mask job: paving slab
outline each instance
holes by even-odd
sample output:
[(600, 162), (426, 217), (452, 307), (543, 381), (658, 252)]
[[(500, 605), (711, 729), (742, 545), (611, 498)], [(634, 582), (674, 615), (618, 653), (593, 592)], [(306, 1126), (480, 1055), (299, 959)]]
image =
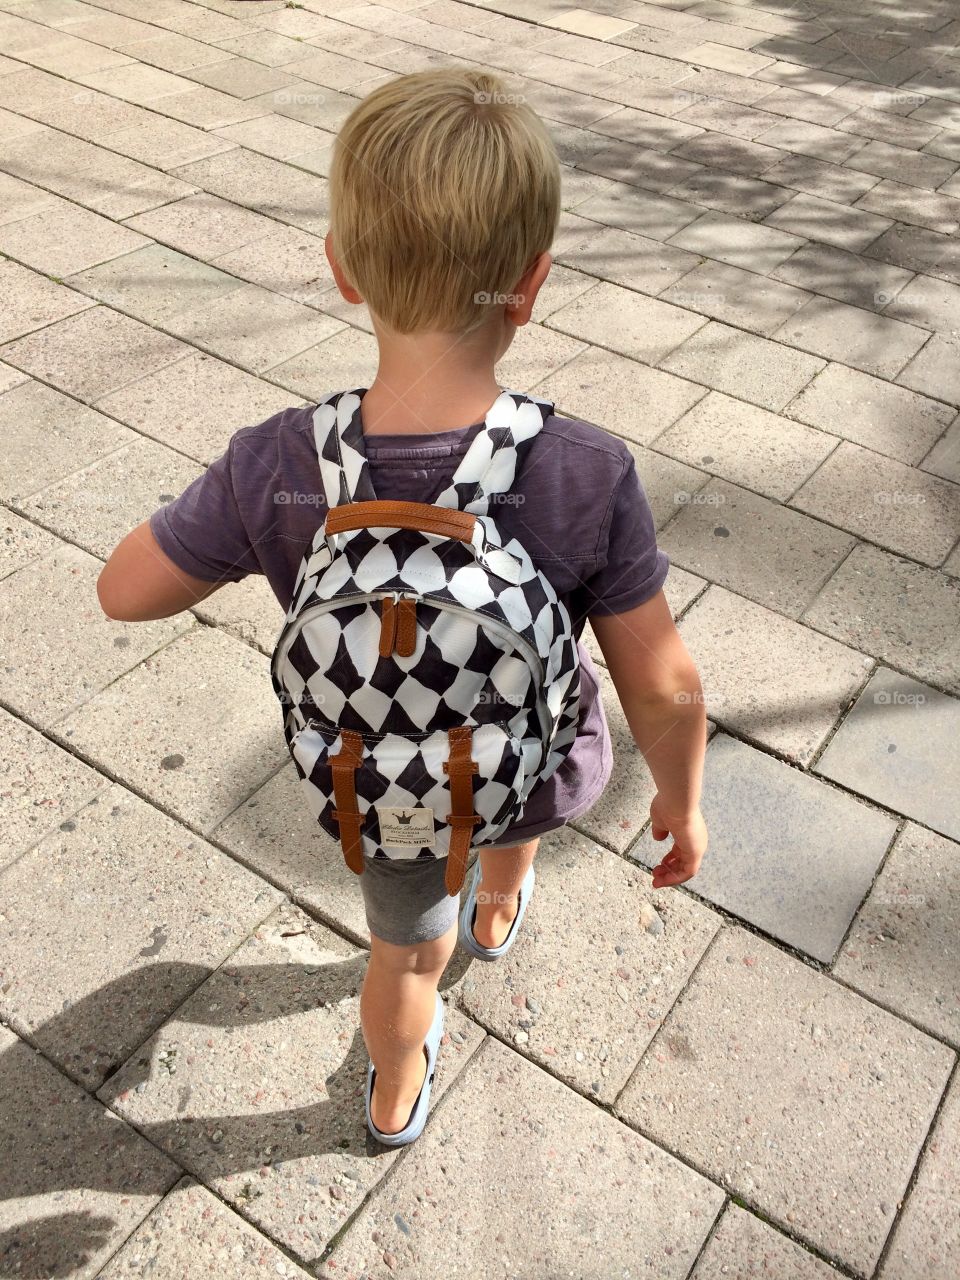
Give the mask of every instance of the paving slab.
[(899, 223), (925, 228), (944, 234), (954, 234), (960, 226), (960, 200), (952, 196), (920, 190), (915, 187), (885, 179), (880, 182), (856, 202), (856, 206), (895, 220)]
[(861, 688), (873, 664), (866, 655), (821, 635), (761, 605), (713, 585), (686, 614), (679, 629), (698, 666), (710, 718), (801, 765), (808, 765), (846, 707)]
[(716, 321), (712, 320), (661, 362), (664, 369), (771, 410), (779, 411), (825, 366), (822, 360), (791, 348)]
[(242, 280), (162, 245), (154, 244), (68, 278), (71, 287), (150, 324), (167, 327), (170, 318), (183, 311), (221, 297), (243, 286)]
[(960, 536), (960, 487), (844, 440), (815, 474), (791, 500), (793, 506), (890, 549), (933, 566), (941, 564)]
[(100, 409), (139, 431), (206, 465), (225, 451), (232, 433), (243, 426), (254, 425), (289, 407), (300, 405), (304, 402), (289, 392), (204, 352), (194, 352), (184, 359), (137, 380), (97, 401)]
[(856, 252), (864, 249), (890, 227), (892, 220), (864, 210), (809, 194), (798, 194), (790, 201), (782, 205), (764, 220), (764, 225), (780, 228), (811, 240)]
[[(551, 268), (546, 287), (539, 293), (532, 312), (533, 321), (542, 323), (549, 315), (565, 306), (594, 287), (596, 283), (595, 277), (555, 264)], [(333, 289), (324, 289), (321, 284), (319, 291), (312, 296), (312, 305), (322, 306), (323, 299), (333, 293)]]
[(695, 500), (694, 496), (710, 479), (703, 471), (695, 469), (653, 450), (628, 442), (628, 446), (634, 456), (643, 487), (651, 507), (655, 526), (658, 530), (668, 523), (685, 504)]
[(532, 388), (537, 394), (548, 395), (561, 413), (571, 416), (588, 415), (595, 417), (609, 430), (638, 443), (648, 442), (673, 422), (705, 395), (705, 388), (602, 348), (588, 347), (551, 375), (547, 381)]
[(913, 271), (956, 282), (960, 281), (960, 247), (955, 238), (930, 230), (898, 223), (865, 250), (865, 256), (878, 259)]
[(323, 831), (312, 816), (293, 762), (281, 769), (211, 832), (211, 837), (239, 861), (278, 886), (322, 922), (363, 946), (369, 946), (369, 935), (358, 876), (346, 866), (339, 842)]
[(4, 498), (15, 500), (57, 481), (67, 474), (136, 440), (134, 433), (102, 414), (40, 383), (27, 380), (0, 396), (0, 433), (6, 441), (5, 453), (0, 465), (0, 492)]
[(147, 244), (147, 237), (67, 201), (59, 201), (30, 216), (0, 227), (0, 249), (4, 254), (51, 276), (64, 277)]
[(92, 402), (145, 375), (168, 365), (190, 353), (189, 346), (104, 306), (97, 306), (0, 348), (0, 356), (10, 364), (80, 399)]
[(559, 261), (595, 277), (649, 294), (658, 294), (700, 263), (699, 256), (652, 239), (613, 227), (596, 227), (580, 237), (572, 239), (557, 256)]
[[(647, 148), (639, 148), (632, 142), (601, 140), (604, 145), (596, 146), (599, 135), (591, 133), (592, 143), (584, 143), (578, 138), (568, 146), (566, 153), (579, 170), (656, 192), (665, 192), (694, 175), (703, 172), (703, 167), (670, 154)], [(667, 90), (668, 103), (671, 96)]]
[(123, 537), (159, 507), (170, 501), (202, 473), (202, 468), (182, 455), (151, 440), (136, 437), (133, 443), (125, 445), (87, 467), (79, 470), (27, 497), (11, 499), (11, 504), (24, 515), (105, 561)]
[(25, 520), (4, 508), (0, 508), (0, 579), (5, 578), (19, 569), (49, 554), (62, 545), (55, 536), (32, 522)]
[[(94, 1089), (207, 977), (282, 898), (281, 892), (120, 786), (112, 784), (6, 869), (2, 877), (5, 925), (0, 951), (3, 988), (0, 1003), (5, 1020), (86, 1089)], [(41, 902), (36, 897), (36, 884), (45, 885)]]
[[(720, 925), (716, 914), (687, 896), (654, 891), (648, 873), (571, 828), (544, 837), (536, 860), (537, 890), (524, 919), (524, 927), (504, 964), (493, 967), (469, 962), (455, 989), (466, 1013), (573, 1088), (608, 1105), (614, 1101)], [(566, 941), (574, 932), (585, 940), (583, 964), (573, 963)]]
[(862, 139), (816, 123), (792, 120), (779, 120), (761, 134), (759, 140), (763, 145), (811, 157), (841, 166), (864, 145)]
[[(717, 169), (703, 168), (683, 182), (668, 189), (668, 194), (679, 199), (690, 201), (721, 213), (738, 215), (759, 222), (768, 214), (791, 198), (794, 193), (787, 188), (768, 181), (725, 172)], [(764, 170), (765, 176), (771, 170)]]
[(955, 1215), (943, 1213), (943, 1206), (955, 1201), (957, 1194), (957, 1171), (960, 1166), (960, 1087), (955, 1079), (948, 1093), (920, 1166), (919, 1174), (895, 1229), (890, 1248), (878, 1273), (878, 1280), (909, 1280), (920, 1275), (931, 1280), (950, 1280), (960, 1248), (960, 1229)]
[[(368, 386), (377, 369), (378, 347), (374, 337), (354, 327), (344, 326), (331, 337), (292, 358), (276, 365), (268, 371), (270, 381), (313, 402), (334, 390), (346, 387)], [(533, 326), (527, 325), (521, 333)]]
[(266, 654), (271, 655), (286, 614), (265, 578), (258, 574), (252, 574), (240, 582), (228, 582), (193, 608), (192, 612), (203, 621), (224, 631)]
[(108, 784), (104, 777), (24, 723), (4, 711), (0, 711), (0, 723), (4, 744), (4, 755), (0, 765), (0, 870), (77, 810)]
[(960, 837), (960, 765), (953, 747), (960, 731), (960, 703), (955, 698), (887, 668), (880, 668), (869, 681), (854, 707), (816, 765), (816, 772), (955, 839)]
[(953, 419), (955, 410), (939, 401), (917, 394), (897, 385), (836, 363), (830, 363), (784, 409), (785, 415), (910, 465), (919, 464)]
[(4, 260), (0, 265), (0, 340), (5, 341), (18, 337), (81, 311), (93, 304), (82, 295), (12, 261)]
[(236, 144), (215, 134), (167, 117), (140, 112), (144, 118), (108, 134), (110, 149), (163, 171), (173, 170), (186, 163), (233, 149)]
[[(638, 1257), (650, 1258), (651, 1273), (668, 1280), (685, 1277), (722, 1205), (722, 1192), (697, 1174), (500, 1043), (488, 1040), (394, 1175), (379, 1188), (317, 1271), (327, 1280), (350, 1274), (382, 1278), (393, 1274), (439, 1280), (460, 1268), (498, 1280), (524, 1273), (621, 1274), (635, 1270)], [(552, 1194), (529, 1200), (531, 1168), (541, 1169)], [(469, 1100), (483, 1094), (484, 1107), (469, 1106)], [(584, 1135), (572, 1144), (570, 1134)]]
[(778, 161), (783, 153), (776, 148), (738, 138), (725, 133), (704, 132), (680, 142), (672, 149), (672, 153), (690, 161), (748, 177), (758, 177)]
[(834, 1268), (735, 1203), (728, 1202), (725, 1212), (691, 1275), (690, 1280), (765, 1280), (766, 1276), (774, 1275), (780, 1280), (835, 1280), (836, 1273)]
[[(852, 169), (873, 174), (882, 178), (890, 178), (923, 189), (935, 190), (948, 181), (957, 170), (957, 164), (951, 161), (880, 141), (872, 141), (846, 160), (846, 165)], [(948, 190), (946, 194), (955, 194)]]
[(687, 310), (675, 307), (604, 281), (568, 306), (550, 316), (548, 323), (550, 327), (649, 364), (656, 364), (704, 325), (704, 317)]
[[(359, 996), (367, 955), (288, 903), (272, 914), (103, 1087), (100, 1097), (261, 1231), (308, 1264), (317, 1261), (328, 1243), (392, 1167), (401, 1152), (375, 1144), (365, 1128), (363, 1096), (368, 1059), (359, 1024)], [(437, 1109), (482, 1039), (483, 1032), (449, 1005), (431, 1107)]]
[[(278, 704), (269, 681), (269, 659), (247, 645), (212, 628), (200, 627), (188, 632), (97, 695), (62, 722), (58, 730), (85, 756), (183, 820), (208, 832), (265, 782), (287, 758), (282, 736)], [(216, 730), (211, 733), (211, 716), (216, 714)]]
[(655, 448), (687, 463), (773, 498), (785, 501), (836, 447), (836, 438), (809, 427), (803, 427), (768, 411), (717, 392), (711, 392), (655, 440)]
[(960, 484), (960, 415), (958, 417), (925, 457), (921, 465), (922, 469)]
[(126, 226), (131, 227), (174, 249), (204, 261), (209, 261), (276, 232), (279, 226), (274, 220), (206, 192), (201, 192), (127, 220)]
[(960, 923), (959, 913), (960, 846), (909, 821), (904, 827), (859, 912), (832, 970), (847, 985), (956, 1048), (960, 1043), (960, 1000), (955, 975), (954, 943)]
[(681, 305), (756, 333), (769, 334), (800, 308), (811, 295), (799, 289), (729, 265), (708, 261), (690, 271), (661, 294), (663, 300)]
[(866, 544), (858, 544), (802, 616), (805, 623), (919, 678), (960, 694), (960, 633), (956, 624), (960, 614), (960, 586), (946, 575)]
[(187, 165), (177, 170), (178, 177), (202, 187), (206, 191), (285, 224), (290, 224), (321, 236), (326, 233), (329, 223), (329, 189), (326, 180), (285, 163), (240, 147)]
[(184, 1178), (171, 1191), (99, 1274), (100, 1280), (116, 1280), (148, 1274), (155, 1280), (201, 1280), (228, 1267), (232, 1280), (255, 1280), (268, 1272), (300, 1280), (308, 1280), (309, 1273), (302, 1270), (285, 1254), (204, 1188), (189, 1178)]
[(3, 210), (0, 214), (0, 227), (5, 227), (9, 224), (15, 224), (32, 217), (42, 210), (47, 210), (59, 204), (57, 197), (39, 187), (2, 173), (0, 177), (0, 197), (3, 201)]
[(698, 254), (765, 275), (801, 246), (803, 240), (798, 236), (739, 218), (712, 212), (703, 215), (669, 237), (668, 243)]
[(827, 298), (813, 297), (772, 335), (778, 341), (887, 379), (894, 379), (927, 341), (929, 334), (927, 330)]
[(239, 365), (250, 372), (261, 373), (304, 352), (343, 328), (343, 323), (292, 300), (255, 285), (245, 285), (211, 301), (188, 308), (167, 319), (167, 326), (179, 336), (212, 353)]
[[(858, 173), (846, 168), (800, 154), (789, 154), (765, 172), (765, 180), (832, 201), (852, 203), (862, 196), (880, 181), (876, 176)], [(823, 99), (812, 99), (819, 104)]]
[(9, 1265), (23, 1276), (66, 1277), (90, 1280), (177, 1180), (178, 1167), (5, 1028), (0, 1026), (0, 1104), (5, 1118), (0, 1137), (0, 1228)]
[(56, 549), (0, 581), (0, 631), (5, 664), (0, 669), (0, 695), (12, 710), (45, 729), (191, 626), (194, 620), (184, 616), (131, 625), (106, 618), (96, 597), (96, 583), (103, 563), (76, 547), (59, 544)]
[[(578, 206), (577, 213), (583, 220), (606, 226), (612, 226), (657, 240), (665, 241), (697, 218), (701, 211), (690, 203), (654, 193), (625, 183), (615, 183), (603, 193), (592, 197)], [(694, 246), (692, 252), (700, 252)]]
[(315, 305), (319, 299), (335, 287), (331, 269), (325, 255), (323, 239), (295, 227), (281, 227), (275, 232), (213, 260), (217, 266), (243, 279), (300, 302)]
[[(553, 320), (552, 316), (547, 324), (529, 323), (518, 330), (515, 340), (496, 366), (496, 375), (501, 385), (525, 391), (563, 367), (572, 359), (587, 349), (586, 343), (565, 334), (551, 327)], [(370, 385), (369, 380), (376, 371), (376, 361), (369, 362), (364, 355), (367, 380), (354, 385)], [(365, 342), (356, 350), (359, 357), (369, 350), (369, 343)], [(349, 330), (345, 336), (348, 340), (358, 336), (356, 330)], [(270, 370), (270, 378), (275, 377), (275, 370)]]
[[(953, 1062), (952, 1051), (804, 963), (740, 928), (725, 928), (714, 942), (617, 1103), (615, 1113), (731, 1191), (743, 1205), (861, 1277), (871, 1276), (933, 1117)], [(789, 1108), (790, 1123), (784, 1124), (784, 1098), (803, 1098), (803, 1108)]]
[(960, 285), (918, 274), (890, 303), (885, 310), (886, 315), (947, 334), (955, 337), (960, 336)]
[(898, 382), (915, 390), (943, 400), (953, 405), (960, 405), (960, 342), (953, 336), (934, 334), (916, 357), (906, 365), (897, 378)]
[[(896, 833), (895, 820), (805, 773), (724, 734), (716, 734), (709, 744), (704, 777), (703, 810), (711, 840), (699, 873), (688, 883), (693, 892), (787, 945), (824, 963), (832, 961)], [(648, 831), (631, 851), (631, 856), (651, 869), (662, 857), (663, 846), (654, 842)]]

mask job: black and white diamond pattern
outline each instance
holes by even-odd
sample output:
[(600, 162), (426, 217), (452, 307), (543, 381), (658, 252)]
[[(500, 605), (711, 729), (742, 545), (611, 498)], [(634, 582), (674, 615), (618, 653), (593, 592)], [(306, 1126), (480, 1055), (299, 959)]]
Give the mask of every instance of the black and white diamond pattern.
[[(473, 755), (481, 767), (473, 785), (476, 811), (481, 818), (473, 844), (493, 843), (521, 814), (529, 792), (559, 766), (575, 740), (579, 714), (579, 666), (570, 617), (551, 585), (516, 538), (505, 543), (488, 509), (492, 496), (509, 490), (528, 448), (553, 408), (552, 403), (505, 390), (497, 399), (437, 504), (471, 511), (477, 518), (471, 544), (420, 532), (386, 527), (357, 529), (330, 536), (321, 527), (304, 557), (272, 662), (273, 685), (285, 708), (285, 733), (315, 816), (333, 834), (337, 834), (329, 761), (345, 728), (361, 733), (364, 743), (363, 765), (357, 774), (358, 799), (364, 814), (363, 845), (367, 857), (444, 857), (448, 846), (449, 783), (442, 766), (449, 753), (447, 730), (464, 725), (473, 727)], [(361, 390), (330, 394), (316, 406), (313, 421), (324, 491), (329, 505), (376, 499), (364, 451), (360, 411)], [(435, 848), (386, 848), (380, 843), (374, 805), (434, 808)], [(416, 603), (417, 643), (412, 656), (379, 656), (382, 599), (387, 596), (412, 598)]]

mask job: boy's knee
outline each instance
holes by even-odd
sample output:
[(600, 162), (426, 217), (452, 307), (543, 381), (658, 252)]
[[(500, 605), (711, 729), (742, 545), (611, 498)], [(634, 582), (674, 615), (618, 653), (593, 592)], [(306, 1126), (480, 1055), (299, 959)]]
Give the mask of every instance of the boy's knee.
[(371, 934), (371, 957), (379, 964), (399, 974), (406, 973), (421, 975), (442, 971), (451, 957), (456, 944), (457, 930), (455, 925), (438, 937), (403, 946), (389, 943)]

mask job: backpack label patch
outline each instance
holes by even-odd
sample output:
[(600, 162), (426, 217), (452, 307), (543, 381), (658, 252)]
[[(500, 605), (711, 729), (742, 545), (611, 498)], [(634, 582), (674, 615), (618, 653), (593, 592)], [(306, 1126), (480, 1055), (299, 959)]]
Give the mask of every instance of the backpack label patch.
[(380, 841), (382, 845), (397, 847), (435, 847), (435, 835), (433, 809), (424, 807), (401, 808), (376, 806), (380, 830)]

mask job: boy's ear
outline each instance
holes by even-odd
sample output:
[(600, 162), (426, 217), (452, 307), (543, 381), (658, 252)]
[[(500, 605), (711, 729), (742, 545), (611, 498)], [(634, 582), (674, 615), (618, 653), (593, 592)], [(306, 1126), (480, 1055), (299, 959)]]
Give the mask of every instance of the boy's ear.
[(328, 231), (324, 239), (325, 253), (339, 291), (345, 300), (354, 304), (358, 304), (364, 301), (361, 295), (348, 281), (338, 260), (335, 255), (333, 244), (332, 232)]
[(533, 262), (514, 287), (511, 296), (518, 301), (508, 303), (505, 309), (505, 318), (509, 319), (514, 326), (521, 326), (529, 322), (540, 289), (547, 279), (552, 263), (552, 258), (548, 252), (542, 252)]

